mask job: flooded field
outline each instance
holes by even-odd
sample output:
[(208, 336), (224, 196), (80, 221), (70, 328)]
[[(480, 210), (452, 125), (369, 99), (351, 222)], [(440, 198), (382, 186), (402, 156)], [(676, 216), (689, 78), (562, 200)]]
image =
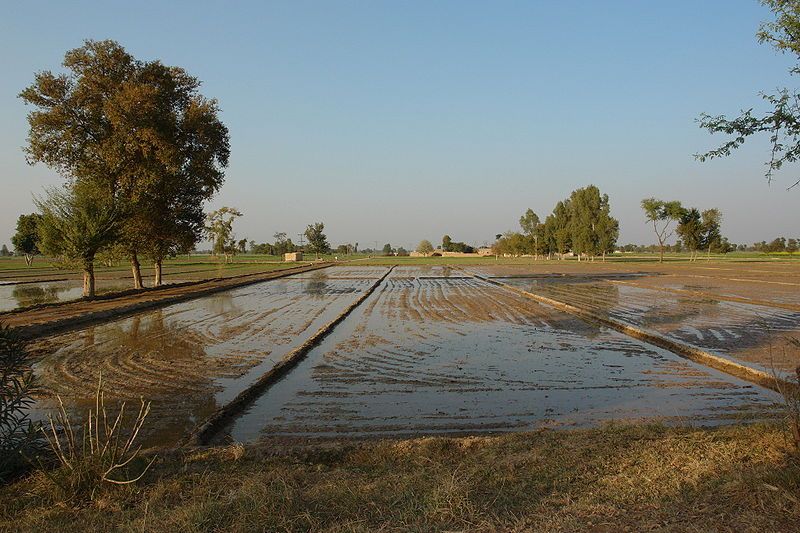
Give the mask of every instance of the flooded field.
[(76, 418), (80, 418), (93, 402), (94, 389), (101, 374), (112, 406), (124, 401), (136, 403), (141, 396), (152, 401), (152, 409), (145, 439), (148, 444), (172, 444), (189, 432), (196, 424), (247, 386), (351, 302), (387, 269), (337, 269), (335, 273), (325, 269), (301, 276), (278, 279), (151, 311), (42, 341), (34, 348), (44, 355), (34, 368), (48, 394), (38, 403), (42, 413), (53, 407), (55, 394), (60, 394)]
[[(636, 326), (652, 330), (671, 338), (768, 372), (792, 372), (800, 363), (800, 347), (791, 340), (800, 338), (800, 310), (730, 301), (715, 297), (715, 291), (705, 291), (703, 286), (695, 286), (693, 292), (684, 294), (648, 288), (670, 278), (666, 276), (644, 276), (637, 274), (610, 274), (601, 276), (529, 277), (493, 278), (498, 281)], [(714, 288), (723, 293), (735, 291), (718, 279)], [(782, 289), (786, 299), (794, 297), (794, 291)]]
[[(399, 266), (288, 374), (265, 390), (243, 413), (233, 417), (215, 439), (255, 440), (472, 433), (590, 425), (610, 420), (655, 419), (671, 423), (716, 424), (776, 417), (778, 394), (689, 361), (670, 352), (582, 320), (472, 276), (469, 269), (444, 266)], [(58, 393), (78, 421), (93, 403), (94, 388), (101, 373), (111, 406), (144, 398), (153, 402), (144, 438), (147, 445), (175, 444), (355, 301), (387, 272), (387, 267), (351, 265), (326, 268), (227, 291), (45, 339), (34, 346), (40, 357), (35, 369), (47, 393), (38, 402), (38, 417), (52, 409)], [(640, 267), (581, 269), (570, 265), (560, 271), (538, 272), (520, 267), (482, 267), (482, 272), (515, 286), (644, 327), (729, 357), (760, 365), (766, 330), (794, 334), (800, 312), (674, 293), (638, 285), (670, 276), (665, 272), (647, 272)], [(796, 354), (778, 362), (788, 369)]]
[(691, 420), (707, 424), (770, 416), (778, 396), (756, 386), (700, 366), (607, 329), (600, 328), (477, 279), (435, 278), (428, 271), (398, 267), (379, 289), (285, 378), (270, 388), (250, 409), (231, 424), (227, 431), (235, 440), (310, 437), (468, 433), (582, 425), (608, 420), (654, 418), (674, 422)]

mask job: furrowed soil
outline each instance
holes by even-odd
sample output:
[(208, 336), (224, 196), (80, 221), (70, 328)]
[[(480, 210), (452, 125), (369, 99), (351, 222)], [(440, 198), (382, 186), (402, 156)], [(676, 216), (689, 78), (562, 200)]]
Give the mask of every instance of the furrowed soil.
[(555, 275), (541, 275), (539, 266), (485, 267), (475, 270), (498, 281), (629, 324), (656, 332), (670, 338), (770, 373), (791, 375), (800, 364), (800, 346), (796, 341), (800, 336), (800, 269), (794, 265), (777, 264), (705, 265), (672, 265), (584, 265), (581, 270), (570, 264)]
[(776, 417), (779, 395), (738, 379), (694, 363), (611, 330), (591, 324), (455, 270), (399, 266), (364, 304), (308, 355), (293, 372), (271, 387), (248, 411), (229, 426), (226, 437), (239, 441), (265, 440), (292, 441), (323, 437), (476, 433), (596, 424), (604, 420), (657, 419), (671, 423), (687, 422), (709, 424)]
[(326, 269), (248, 286), (151, 311), (42, 340), (33, 346), (34, 352), (42, 354), (34, 369), (44, 392), (36, 405), (41, 418), (56, 406), (56, 395), (61, 397), (75, 423), (79, 423), (88, 409), (94, 404), (94, 391), (102, 375), (107, 406), (114, 412), (123, 403), (137, 405), (140, 397), (152, 401), (152, 410), (142, 438), (145, 445), (173, 445), (193, 429), (196, 424), (232, 398), (359, 296), (386, 268), (342, 268), (333, 275)]
[(39, 304), (31, 307), (0, 313), (0, 324), (15, 328), (20, 335), (33, 338), (64, 330), (75, 329), (85, 325), (107, 321), (121, 315), (130, 314), (145, 309), (191, 299), (197, 297), (292, 274), (327, 267), (327, 264), (296, 266), (283, 265), (279, 267), (258, 270), (252, 273), (190, 282), (137, 291), (132, 290), (91, 299)]

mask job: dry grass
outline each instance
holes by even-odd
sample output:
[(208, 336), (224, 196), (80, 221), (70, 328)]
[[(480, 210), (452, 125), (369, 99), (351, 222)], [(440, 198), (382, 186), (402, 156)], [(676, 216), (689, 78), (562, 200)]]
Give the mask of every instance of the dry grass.
[(800, 461), (784, 431), (778, 426), (758, 425), (715, 429), (669, 428), (658, 426), (615, 426), (579, 431), (546, 431), (489, 437), (439, 438), (327, 445), (270, 455), (276, 448), (231, 446), (162, 457), (138, 485), (108, 487), (95, 501), (78, 508), (53, 503), (52, 486), (41, 473), (0, 490), (0, 528), (36, 531), (72, 530), (93, 531), (427, 531), (438, 530), (502, 531), (796, 531), (800, 520)]

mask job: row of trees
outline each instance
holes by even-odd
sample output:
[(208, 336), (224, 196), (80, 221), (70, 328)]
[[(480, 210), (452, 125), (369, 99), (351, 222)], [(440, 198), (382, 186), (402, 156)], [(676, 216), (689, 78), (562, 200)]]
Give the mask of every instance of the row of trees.
[(676, 232), (681, 238), (682, 247), (691, 253), (692, 260), (696, 259), (698, 251), (706, 250), (709, 255), (713, 252), (730, 252), (730, 246), (725, 238), (721, 234), (722, 215), (719, 209), (715, 208), (708, 209), (701, 212), (696, 208), (686, 208), (678, 201), (666, 201), (653, 198), (646, 198), (640, 202), (648, 223), (651, 223), (658, 242), (659, 250), (659, 261), (663, 263), (663, 257), (666, 241)]
[[(222, 186), (230, 153), (228, 128), (220, 121), (218, 103), (199, 94), (200, 81), (179, 67), (167, 66), (158, 61), (138, 61), (114, 41), (86, 41), (84, 46), (66, 53), (63, 64), (66, 72), (60, 75), (47, 70), (36, 74), (33, 84), (19, 94), (23, 101), (34, 108), (28, 115), (29, 133), (25, 150), (29, 164), (44, 163), (65, 177), (65, 186), (48, 190), (45, 196), (35, 201), (39, 211), (35, 219), (36, 250), (21, 241), (19, 249), (29, 256), (38, 251), (79, 263), (84, 271), (84, 296), (94, 296), (94, 265), (97, 254), (113, 246), (124, 250), (131, 263), (135, 288), (142, 288), (139, 258), (143, 254), (155, 264), (155, 286), (161, 283), (161, 261), (173, 253), (191, 249), (206, 231), (215, 236), (240, 213), (228, 207), (211, 214), (207, 231), (203, 206)], [(232, 247), (229, 240), (214, 238), (214, 249), (224, 253)]]
[(533, 210), (529, 209), (522, 216), (519, 221), (522, 232), (508, 232), (498, 236), (493, 248), (494, 253), (500, 255), (533, 255), (537, 260), (540, 255), (550, 257), (556, 253), (561, 259), (567, 252), (573, 252), (579, 259), (600, 256), (604, 258), (606, 253), (613, 252), (619, 235), (619, 222), (611, 216), (608, 194), (601, 194), (596, 186), (590, 185), (572, 192), (569, 198), (558, 202), (552, 212), (543, 222)]

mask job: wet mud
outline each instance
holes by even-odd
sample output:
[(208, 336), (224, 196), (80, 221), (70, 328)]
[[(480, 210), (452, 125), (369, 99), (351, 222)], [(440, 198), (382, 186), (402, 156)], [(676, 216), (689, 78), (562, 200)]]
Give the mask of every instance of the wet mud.
[(777, 395), (747, 382), (701, 366), (608, 329), (591, 325), (571, 315), (540, 305), (524, 297), (476, 279), (465, 279), (456, 272), (448, 279), (421, 269), (398, 268), (366, 301), (288, 375), (266, 391), (247, 412), (230, 424), (219, 438), (241, 440), (416, 435), (446, 433), (474, 433), (595, 424), (607, 420), (653, 419), (710, 424), (775, 417)]
[(107, 403), (114, 409), (123, 402), (137, 403), (140, 396), (152, 402), (152, 410), (143, 438), (148, 445), (173, 444), (193, 429), (195, 425), (243, 389), (352, 301), (370, 285), (371, 279), (329, 279), (325, 269), (305, 274), (302, 279), (283, 278), (220, 293), (47, 339), (34, 345), (34, 350), (41, 356), (34, 369), (45, 392), (38, 402), (38, 415), (42, 416), (55, 406), (55, 395), (60, 395), (77, 421), (94, 402), (94, 390), (102, 372)]

